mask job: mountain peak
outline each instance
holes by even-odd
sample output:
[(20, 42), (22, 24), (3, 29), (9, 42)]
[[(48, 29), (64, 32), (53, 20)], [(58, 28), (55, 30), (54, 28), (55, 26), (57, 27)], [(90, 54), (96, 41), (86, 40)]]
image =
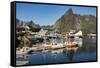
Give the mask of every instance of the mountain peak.
[(96, 23), (96, 17), (95, 16), (83, 15), (73, 13), (73, 11), (71, 7), (70, 10), (69, 8), (63, 16), (62, 14), (62, 17), (57, 20), (54, 26), (54, 29), (56, 29), (60, 31), (61, 32), (69, 32), (71, 30), (77, 30), (75, 31), (80, 30), (81, 30), (86, 33), (88, 32), (92, 33), (90, 32), (95, 33), (96, 31), (95, 32), (96, 28), (96, 25), (95, 27)]
[(69, 14), (73, 14), (73, 12), (72, 8), (69, 8), (67, 12), (65, 13)]

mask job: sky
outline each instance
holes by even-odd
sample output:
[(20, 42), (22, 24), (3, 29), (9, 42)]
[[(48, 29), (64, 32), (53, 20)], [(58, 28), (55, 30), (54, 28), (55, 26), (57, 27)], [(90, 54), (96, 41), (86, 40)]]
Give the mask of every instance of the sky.
[(45, 25), (53, 25), (63, 14), (64, 16), (64, 14), (69, 8), (73, 8), (72, 9), (75, 14), (86, 15), (91, 15), (96, 16), (96, 8), (94, 7), (84, 7), (80, 6), (82, 7), (78, 6), (69, 6), (55, 5), (48, 5), (44, 4), (46, 5), (41, 4), (37, 4), (27, 3), (16, 3), (16, 18), (22, 21), (31, 21), (32, 19), (33, 22), (42, 26)]

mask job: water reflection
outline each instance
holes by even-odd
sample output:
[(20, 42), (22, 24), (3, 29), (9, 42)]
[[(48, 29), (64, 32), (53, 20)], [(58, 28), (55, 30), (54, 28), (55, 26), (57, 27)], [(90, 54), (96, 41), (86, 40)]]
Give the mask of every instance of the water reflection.
[[(43, 64), (58, 63), (62, 63), (71, 62), (86, 61), (95, 61), (96, 59), (96, 40), (94, 39), (89, 38), (85, 38), (83, 39), (83, 43), (82, 47), (79, 47), (76, 52), (74, 49), (68, 50), (68, 48), (65, 48), (53, 50), (49, 50), (42, 52), (34, 52), (27, 57), (27, 59), (25, 58), (28, 62), (29, 60), (29, 64)], [(93, 42), (90, 42), (91, 41)], [(18, 58), (17, 59), (18, 61)]]

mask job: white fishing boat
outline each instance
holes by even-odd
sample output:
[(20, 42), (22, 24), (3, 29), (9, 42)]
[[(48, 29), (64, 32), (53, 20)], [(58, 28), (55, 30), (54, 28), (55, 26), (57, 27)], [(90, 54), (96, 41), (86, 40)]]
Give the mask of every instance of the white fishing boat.
[(63, 44), (64, 43), (58, 43), (56, 44), (51, 46), (52, 49), (60, 49), (64, 47)]
[(31, 48), (27, 47), (24, 47), (18, 50), (16, 50), (16, 55), (18, 56), (22, 56), (27, 55), (30, 50), (31, 52)]

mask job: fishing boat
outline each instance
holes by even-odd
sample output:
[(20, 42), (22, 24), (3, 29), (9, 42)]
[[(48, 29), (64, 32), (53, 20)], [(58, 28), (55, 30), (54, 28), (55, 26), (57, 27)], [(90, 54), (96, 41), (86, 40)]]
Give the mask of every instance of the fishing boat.
[(67, 50), (74, 50), (76, 52), (78, 48), (78, 43), (76, 42), (71, 42), (73, 43), (68, 43), (66, 46)]
[(20, 49), (16, 49), (16, 58), (22, 58), (26, 59), (29, 55), (29, 53), (31, 50), (32, 49), (28, 47), (24, 47)]
[(53, 45), (50, 47), (54, 50), (64, 48), (63, 44), (61, 43), (57, 43), (59, 44)]
[[(78, 48), (82, 47), (82, 41), (83, 43), (82, 38), (82, 31), (80, 31), (74, 34), (71, 33), (69, 36), (74, 36), (72, 37), (68, 37), (66, 42), (65, 43), (67, 44), (64, 44), (66, 48), (66, 49), (67, 53), (66, 51), (67, 55), (67, 56), (71, 56), (75, 54), (77, 52)], [(80, 38), (80, 36), (81, 36), (81, 37)], [(72, 58), (71, 57), (71, 59), (72, 59)]]

